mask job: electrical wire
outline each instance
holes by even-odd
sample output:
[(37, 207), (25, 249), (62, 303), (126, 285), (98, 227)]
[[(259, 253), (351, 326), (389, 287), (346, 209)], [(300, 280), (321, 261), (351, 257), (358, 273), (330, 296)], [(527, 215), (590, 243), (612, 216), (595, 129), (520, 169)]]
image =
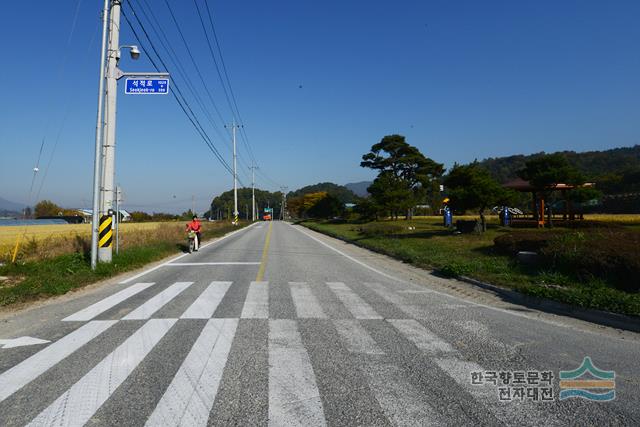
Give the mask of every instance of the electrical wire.
[[(233, 171), (229, 165), (221, 155), (204, 129), (189, 104), (176, 81), (172, 77), (173, 85), (176, 91), (171, 91), (176, 101), (205, 143), (226, 170), (233, 176)], [(128, 2), (129, 7), (132, 11), (133, 15), (144, 34), (156, 56), (166, 71), (169, 71), (169, 69), (159, 53), (144, 26), (135, 11), (131, 6), (131, 2)], [(134, 36), (138, 41), (141, 47), (156, 70), (160, 72), (160, 69), (144, 45), (127, 15), (123, 9), (122, 13)]]

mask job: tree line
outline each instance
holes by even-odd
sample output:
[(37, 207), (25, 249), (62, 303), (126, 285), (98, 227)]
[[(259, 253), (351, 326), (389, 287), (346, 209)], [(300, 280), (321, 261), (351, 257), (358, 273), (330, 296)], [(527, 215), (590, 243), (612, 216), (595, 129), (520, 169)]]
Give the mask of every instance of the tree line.
[[(456, 163), (448, 172), (441, 163), (424, 155), (417, 147), (409, 145), (403, 135), (388, 135), (372, 146), (369, 152), (363, 155), (359, 166), (377, 171), (377, 176), (368, 188), (370, 197), (360, 199), (344, 187), (329, 183), (316, 184), (291, 193), (288, 205), (292, 215), (301, 218), (330, 218), (351, 213), (364, 219), (399, 218), (411, 219), (417, 206), (428, 207), (432, 213), (437, 212), (446, 197), (449, 207), (458, 212), (474, 211), (479, 215), (482, 228), (486, 229), (485, 212), (494, 206), (521, 206), (526, 209), (530, 202), (530, 195), (517, 193), (503, 186), (483, 163), (477, 161), (464, 165)], [(601, 194), (593, 188), (579, 188), (587, 180), (586, 175), (569, 163), (563, 154), (539, 155), (525, 160), (515, 174), (535, 187), (539, 196), (548, 199), (555, 193), (554, 186), (559, 183), (571, 184), (578, 188), (566, 192), (566, 196), (577, 203), (597, 197)], [(346, 209), (345, 200), (351, 200), (355, 205), (352, 210)]]

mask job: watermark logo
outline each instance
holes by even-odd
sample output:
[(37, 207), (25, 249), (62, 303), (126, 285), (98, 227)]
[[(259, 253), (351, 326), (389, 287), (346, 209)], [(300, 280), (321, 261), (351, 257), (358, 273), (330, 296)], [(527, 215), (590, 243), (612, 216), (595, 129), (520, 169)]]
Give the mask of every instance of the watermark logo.
[(570, 371), (560, 371), (560, 392), (559, 396), (560, 400), (572, 398), (581, 398), (594, 401), (610, 401), (615, 399), (615, 371), (604, 371), (599, 369), (592, 363), (591, 358), (587, 356), (583, 360), (581, 366), (574, 370)]

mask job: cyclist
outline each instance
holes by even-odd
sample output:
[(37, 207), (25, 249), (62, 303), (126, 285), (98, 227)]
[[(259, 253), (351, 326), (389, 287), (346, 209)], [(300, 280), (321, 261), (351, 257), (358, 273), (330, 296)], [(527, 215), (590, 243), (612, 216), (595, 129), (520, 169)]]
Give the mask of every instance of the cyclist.
[(201, 239), (201, 224), (198, 219), (197, 215), (193, 215), (192, 221), (187, 224), (186, 229), (187, 232), (192, 231), (196, 233), (195, 243), (194, 248), (197, 252)]

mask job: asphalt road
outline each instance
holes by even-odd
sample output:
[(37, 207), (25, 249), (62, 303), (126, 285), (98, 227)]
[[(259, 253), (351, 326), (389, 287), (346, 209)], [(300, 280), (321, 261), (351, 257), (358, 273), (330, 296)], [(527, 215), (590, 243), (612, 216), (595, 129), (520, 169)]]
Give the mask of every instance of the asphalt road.
[[(0, 349), (0, 426), (28, 425), (188, 425), (370, 425), (640, 425), (640, 341), (635, 334), (582, 326), (520, 307), (480, 302), (472, 294), (448, 294), (445, 280), (415, 275), (409, 268), (297, 226), (277, 222), (256, 224), (204, 247), (196, 254), (183, 255), (146, 272), (128, 276), (29, 309), (1, 316), (0, 339), (28, 336), (51, 342)], [(560, 400), (561, 391), (590, 386), (596, 398), (616, 396), (607, 402), (574, 397)], [(575, 371), (588, 356), (597, 370), (568, 373), (561, 389), (560, 371)], [(579, 383), (585, 379), (601, 382)]]

